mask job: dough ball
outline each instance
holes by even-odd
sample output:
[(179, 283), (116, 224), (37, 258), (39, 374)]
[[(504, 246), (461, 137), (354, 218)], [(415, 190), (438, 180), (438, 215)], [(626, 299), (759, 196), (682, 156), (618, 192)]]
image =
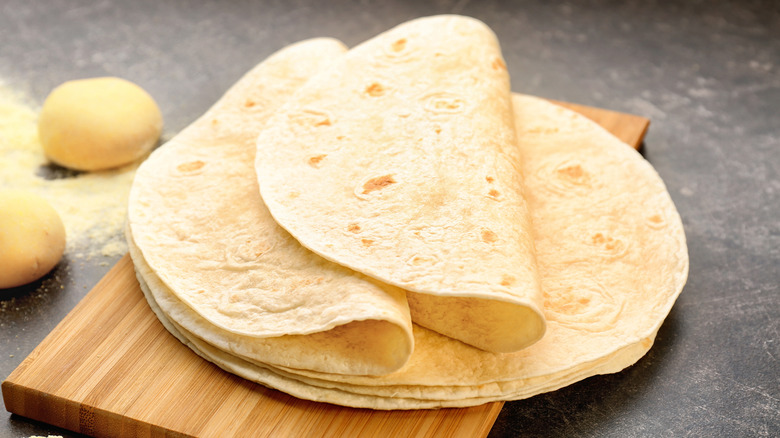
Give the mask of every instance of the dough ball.
[(44, 199), (29, 192), (10, 190), (0, 190), (0, 289), (19, 286), (35, 281), (50, 271), (60, 260), (65, 248), (65, 229), (57, 211)]
[(88, 171), (109, 169), (131, 163), (148, 153), (158, 141), (163, 126), (162, 116), (154, 99), (140, 87), (123, 79), (112, 77), (101, 77), (66, 82), (53, 90), (45, 101), (39, 117), (38, 127), (39, 137), (45, 153), (51, 161), (68, 168)]

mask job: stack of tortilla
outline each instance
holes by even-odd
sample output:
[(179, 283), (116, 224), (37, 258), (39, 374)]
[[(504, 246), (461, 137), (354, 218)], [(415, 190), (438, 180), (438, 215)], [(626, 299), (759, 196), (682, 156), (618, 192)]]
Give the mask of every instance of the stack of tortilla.
[(681, 220), (659, 176), (637, 152), (583, 116), (537, 98), (513, 94), (496, 36), (483, 23), (463, 16), (437, 16), (406, 22), (350, 50), (332, 39), (307, 40), (279, 51), (244, 76), (208, 112), (151, 155), (139, 168), (130, 194), (127, 237), (138, 277), (148, 302), (166, 328), (199, 355), (230, 372), (305, 399), (376, 409), (408, 409), (470, 406), (498, 400), (514, 400), (556, 389), (593, 375), (616, 372), (634, 363), (651, 348), (655, 334), (685, 283), (689, 264)]

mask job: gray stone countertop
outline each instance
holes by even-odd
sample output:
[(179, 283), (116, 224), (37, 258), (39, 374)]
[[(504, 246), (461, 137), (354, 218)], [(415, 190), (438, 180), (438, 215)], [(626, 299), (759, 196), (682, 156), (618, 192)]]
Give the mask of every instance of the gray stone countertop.
[[(331, 36), (352, 46), (407, 19), (442, 13), (456, 13), (478, 17), (494, 29), (501, 42), (515, 91), (641, 115), (652, 119), (642, 154), (660, 172), (683, 219), (689, 247), (690, 273), (687, 285), (661, 329), (652, 350), (635, 365), (617, 374), (594, 377), (554, 392), (506, 404), (491, 433), (491, 437), (536, 436), (632, 437), (637, 436), (780, 436), (780, 82), (780, 3), (773, 1), (593, 1), (571, 2), (517, 1), (271, 1), (155, 1), (115, 2), (6, 0), (0, 4), (0, 79), (41, 102), (53, 87), (69, 79), (107, 75), (122, 76), (142, 85), (160, 103), (169, 137), (195, 119), (247, 70), (284, 45), (310, 37)], [(63, 263), (44, 282), (0, 295), (0, 378), (5, 378), (117, 261), (116, 257), (85, 263)], [(0, 436), (77, 435), (7, 413), (0, 418)]]

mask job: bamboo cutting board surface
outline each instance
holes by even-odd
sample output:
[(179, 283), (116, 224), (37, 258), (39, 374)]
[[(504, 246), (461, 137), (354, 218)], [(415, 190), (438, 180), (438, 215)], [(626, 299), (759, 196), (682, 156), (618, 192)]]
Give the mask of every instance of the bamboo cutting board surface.
[[(379, 411), (349, 408), (300, 400), (231, 375), (197, 356), (165, 330), (148, 306), (138, 285), (130, 258), (126, 254), (1, 385), (7, 411), (29, 418), (95, 437), (172, 436), (226, 437), (235, 436), (267, 437), (304, 436), (391, 437), (485, 437), (504, 404), (496, 402), (470, 408), (408, 411)], [(588, 116), (634, 147), (639, 148), (650, 121), (641, 117), (578, 105), (556, 102)]]

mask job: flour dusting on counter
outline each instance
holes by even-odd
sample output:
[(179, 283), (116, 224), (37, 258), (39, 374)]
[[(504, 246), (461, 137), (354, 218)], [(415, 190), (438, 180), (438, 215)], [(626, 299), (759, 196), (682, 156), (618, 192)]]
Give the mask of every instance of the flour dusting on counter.
[(58, 212), (65, 226), (67, 238), (66, 256), (77, 259), (90, 259), (96, 257), (116, 257), (125, 253), (127, 248), (122, 231), (126, 215), (127, 196), (137, 167), (140, 161), (114, 170), (95, 172), (76, 172), (53, 165), (47, 159), (38, 138), (37, 123), (39, 105), (0, 81), (0, 158), (0, 189), (17, 189), (30, 191), (44, 197)]

